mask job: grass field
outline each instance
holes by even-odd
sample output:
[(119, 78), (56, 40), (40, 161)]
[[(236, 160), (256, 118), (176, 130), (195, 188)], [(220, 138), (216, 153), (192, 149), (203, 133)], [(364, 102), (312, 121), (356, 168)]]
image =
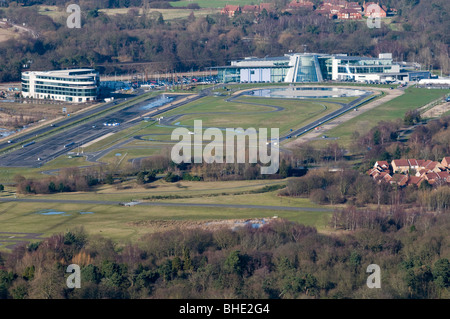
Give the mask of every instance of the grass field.
[[(187, 10), (183, 8), (178, 8), (175, 5), (173, 9), (162, 9), (152, 8), (148, 10), (150, 15), (154, 14), (155, 15), (161, 13), (163, 16), (164, 20), (169, 21), (171, 20), (187, 18), (191, 14), (192, 10)], [(38, 8), (38, 12), (43, 15), (46, 15), (50, 17), (55, 21), (62, 21), (62, 19), (66, 19), (70, 13), (66, 13), (65, 8), (56, 6), (46, 5), (39, 5)], [(131, 8), (117, 8), (99, 9), (99, 11), (107, 15), (122, 15), (128, 13), (130, 9), (137, 10), (142, 15), (142, 9), (130, 7)], [(196, 9), (194, 13), (196, 17), (204, 16), (212, 14), (219, 12), (220, 11), (211, 6), (205, 6), (201, 9), (197, 10)]]
[[(117, 205), (54, 203), (0, 202), (0, 231), (43, 233), (45, 237), (81, 225), (91, 234), (101, 234), (123, 244), (129, 241), (134, 241), (146, 233), (177, 227), (202, 226), (208, 221), (217, 220), (259, 218), (277, 216), (301, 223), (315, 226), (324, 231), (331, 212), (313, 212), (306, 209), (321, 207), (304, 198), (284, 198), (277, 196), (278, 191), (258, 193), (265, 185), (284, 185), (287, 180), (269, 180), (214, 182), (190, 182), (168, 183), (162, 180), (143, 186), (137, 185), (135, 181), (131, 180), (119, 185), (101, 185), (92, 192), (62, 193), (50, 195), (18, 196), (29, 198), (126, 202), (133, 200), (156, 201), (167, 203), (228, 204), (304, 207), (302, 211), (286, 211), (274, 209), (153, 206), (139, 206), (125, 207)], [(281, 112), (269, 112), (275, 110), (267, 106), (224, 101), (224, 97), (206, 97), (167, 113), (163, 116), (188, 113), (185, 117), (178, 120), (182, 124), (190, 124), (195, 119), (203, 119), (204, 126), (233, 127), (268, 127), (279, 126), (282, 131), (297, 127), (340, 106), (317, 100), (313, 101), (282, 99), (268, 99), (246, 96), (238, 99), (249, 103), (270, 104), (286, 108)], [(158, 124), (144, 121), (136, 126), (110, 136), (84, 149), (85, 152), (109, 148), (120, 142), (130, 139), (130, 142), (111, 149), (100, 161), (116, 165), (126, 163), (133, 158), (153, 155), (165, 150), (169, 144), (173, 127), (162, 127)], [(407, 90), (406, 94), (363, 114), (329, 132), (329, 136), (341, 136), (340, 142), (348, 140), (355, 129), (363, 132), (375, 125), (377, 121), (401, 118), (407, 110), (420, 107), (447, 92), (411, 88)], [(64, 156), (57, 159), (38, 169), (0, 169), (0, 182), (12, 180), (15, 174), (22, 174), (28, 177), (43, 177), (40, 171), (64, 167), (89, 165), (83, 157), (68, 158)], [(13, 198), (15, 189), (8, 185), (6, 191), (0, 194), (0, 197)], [(52, 210), (65, 213), (57, 215), (41, 215), (42, 210)], [(145, 135), (146, 140), (131, 139), (134, 135)], [(330, 101), (349, 102), (345, 99), (335, 99)], [(239, 85), (234, 90), (247, 88)]]
[(241, 5), (258, 4), (266, 1), (256, 0), (187, 0), (183, 1), (176, 1), (170, 2), (171, 6), (174, 7), (187, 7), (189, 4), (196, 3), (202, 8), (222, 8), (226, 6), (224, 5)]
[[(111, 185), (103, 185), (97, 188), (96, 192), (84, 193), (83, 192), (33, 196), (19, 195), (19, 198), (63, 199), (68, 200), (125, 201), (137, 200), (158, 196), (177, 196), (186, 198), (172, 199), (159, 199), (160, 202), (193, 203), (207, 204), (212, 203), (220, 204), (227, 203), (251, 205), (305, 207), (305, 210), (287, 211), (275, 209), (194, 207), (138, 206), (127, 207), (116, 205), (54, 203), (0, 202), (0, 232), (20, 232), (41, 233), (46, 237), (82, 225), (89, 234), (99, 234), (112, 239), (122, 244), (136, 240), (144, 234), (177, 227), (204, 226), (208, 221), (237, 219), (266, 218), (276, 216), (308, 225), (316, 226), (320, 230), (324, 230), (331, 212), (313, 212), (306, 209), (320, 207), (304, 198), (282, 198), (277, 195), (278, 191), (263, 193), (241, 193), (260, 189), (266, 185), (279, 185), (285, 183), (285, 180), (266, 180), (215, 182), (190, 182), (170, 183), (160, 180), (151, 184), (154, 188), (133, 185), (132, 180), (124, 184), (134, 187), (129, 189), (119, 189)], [(14, 193), (13, 187), (7, 187), (5, 192), (0, 193), (0, 197), (12, 197)], [(2, 242), (0, 237), (0, 251)]]
[[(0, 231), (43, 233), (43, 238), (57, 233), (64, 232), (72, 228), (83, 226), (88, 233), (93, 235), (98, 234), (112, 239), (122, 245), (137, 240), (144, 234), (168, 229), (183, 225), (179, 222), (187, 222), (187, 225), (201, 225), (214, 220), (264, 218), (276, 216), (309, 225), (325, 225), (325, 218), (331, 213), (325, 212), (306, 212), (247, 209), (236, 209), (201, 207), (188, 207), (180, 209), (180, 207), (150, 207), (140, 206), (128, 207), (101, 205), (18, 203), (0, 203)], [(43, 210), (50, 210), (66, 213), (61, 215), (42, 215), (38, 213)], [(166, 226), (161, 228), (158, 222), (166, 221)], [(79, 214), (82, 212), (88, 212), (93, 214)]]
[[(251, 127), (255, 128), (264, 127), (268, 128), (277, 126), (280, 130), (280, 134), (285, 134), (292, 128), (297, 128), (303, 124), (310, 122), (339, 108), (340, 106), (335, 104), (319, 101), (284, 99), (271, 99), (247, 97), (241, 97), (238, 101), (261, 104), (261, 105), (255, 105), (232, 102), (224, 102), (224, 98), (212, 97), (207, 97), (167, 113), (163, 116), (188, 113), (187, 114), (177, 121), (182, 125), (193, 125), (194, 120), (203, 120), (203, 127), (227, 127), (234, 128), (241, 127), (245, 129)], [(277, 112), (273, 112), (275, 109), (265, 105), (269, 105), (282, 106), (284, 110)], [(224, 114), (213, 114), (213, 112), (219, 112)], [(191, 115), (189, 113), (196, 113)]]
[[(328, 131), (327, 134), (330, 138), (338, 138), (338, 142), (341, 146), (348, 147), (351, 142), (351, 135), (356, 131), (363, 134), (375, 126), (381, 121), (391, 121), (397, 119), (402, 119), (407, 111), (419, 108), (439, 98), (450, 91), (450, 90), (433, 90), (413, 88), (408, 88), (405, 94), (392, 100), (391, 101), (364, 113)], [(323, 141), (313, 141), (312, 144), (318, 146), (323, 146), (325, 142)]]

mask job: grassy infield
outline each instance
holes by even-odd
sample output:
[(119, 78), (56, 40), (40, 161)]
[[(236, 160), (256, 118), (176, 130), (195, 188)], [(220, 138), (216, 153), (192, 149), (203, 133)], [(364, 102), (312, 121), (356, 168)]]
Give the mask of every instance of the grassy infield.
[[(44, 233), (44, 237), (82, 224), (88, 232), (95, 234), (102, 234), (122, 242), (137, 239), (146, 232), (157, 231), (156, 225), (148, 222), (166, 220), (172, 226), (177, 225), (177, 221), (201, 221), (217, 219), (271, 217), (275, 215), (317, 227), (324, 230), (329, 212), (298, 212), (252, 209), (232, 209), (161, 207), (138, 206), (130, 207), (84, 204), (76, 204), (19, 203), (0, 203), (0, 231)], [(242, 194), (242, 192), (261, 189), (265, 184), (272, 183), (282, 184), (286, 181), (237, 181), (217, 183), (211, 182), (182, 182), (178, 185), (158, 181), (149, 189), (138, 187), (131, 181), (126, 183), (135, 188), (118, 190), (113, 186), (102, 186), (94, 193), (78, 193), (47, 195), (42, 198), (125, 201), (147, 198), (151, 196), (171, 196), (186, 197), (179, 199), (158, 199), (164, 201), (203, 203), (224, 203), (277, 206), (318, 207), (307, 199), (281, 199), (276, 196), (277, 191), (259, 194)], [(335, 109), (336, 105), (324, 102), (326, 109), (316, 101), (312, 104), (304, 101), (283, 100), (271, 99), (271, 103), (285, 108), (283, 112), (231, 115), (223, 114), (187, 115), (180, 120), (181, 124), (191, 124), (194, 119), (202, 119), (205, 127), (209, 125), (231, 127), (274, 127), (274, 123), (281, 124), (280, 131), (285, 132), (291, 127), (296, 127)], [(330, 131), (327, 135), (339, 137), (339, 142), (348, 143), (352, 132), (359, 129), (369, 130), (377, 121), (401, 118), (407, 110), (417, 108), (446, 94), (442, 90), (408, 89), (405, 94)], [(180, 108), (170, 113), (227, 112), (245, 113), (253, 111), (258, 112), (272, 110), (267, 107), (223, 102), (224, 97), (208, 97)], [(137, 126), (116, 134), (98, 142), (84, 151), (103, 149), (129, 137), (140, 134), (154, 134), (151, 138), (169, 141), (172, 128), (163, 128), (143, 121)], [(161, 142), (136, 140), (111, 152), (101, 160), (105, 162), (115, 163), (127, 153), (127, 157), (122, 162), (134, 157), (147, 156), (157, 153), (169, 143)], [(16, 168), (0, 170), (0, 183), (10, 182), (15, 174), (22, 174), (28, 177), (38, 177), (43, 176), (40, 171), (54, 168), (87, 165), (83, 158), (71, 158), (60, 157), (39, 169), (25, 169)], [(47, 216), (35, 213), (44, 209), (52, 209), (65, 212), (68, 214)], [(14, 197), (14, 189), (8, 186), (0, 196), (5, 197)], [(267, 101), (260, 98), (246, 97), (240, 99), (263, 104)], [(79, 214), (83, 211), (95, 214)], [(115, 153), (122, 153), (119, 158)]]

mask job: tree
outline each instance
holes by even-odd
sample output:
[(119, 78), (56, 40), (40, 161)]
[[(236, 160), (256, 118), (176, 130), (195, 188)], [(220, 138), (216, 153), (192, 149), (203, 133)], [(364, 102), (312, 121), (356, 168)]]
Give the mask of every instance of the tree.
[(417, 110), (411, 110), (407, 112), (406, 113), (404, 117), (404, 124), (407, 125), (413, 125), (419, 123), (421, 120), (421, 116), (419, 111)]
[(112, 174), (108, 174), (105, 179), (105, 183), (111, 185), (114, 183), (114, 178)]
[(448, 259), (446, 258), (440, 258), (442, 259), (438, 259), (434, 264), (434, 267), (432, 272), (433, 274), (434, 281), (439, 288), (446, 288), (450, 287), (450, 263)]
[(239, 250), (235, 250), (230, 253), (226, 259), (224, 264), (224, 268), (227, 272), (232, 273), (234, 273), (238, 275), (242, 275), (244, 270), (244, 259)]

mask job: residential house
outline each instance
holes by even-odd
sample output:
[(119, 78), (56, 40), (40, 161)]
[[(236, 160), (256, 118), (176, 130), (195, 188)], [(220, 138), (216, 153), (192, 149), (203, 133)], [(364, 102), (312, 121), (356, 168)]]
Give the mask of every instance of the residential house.
[(391, 165), (394, 173), (404, 173), (409, 172), (410, 167), (409, 164), (408, 160), (404, 159), (396, 159), (391, 162)]
[(402, 187), (408, 185), (409, 175), (405, 174), (394, 174), (392, 177), (392, 179), (390, 181), (391, 184), (397, 184), (397, 185)]
[(351, 9), (355, 10), (360, 13), (362, 14), (363, 10), (362, 6), (357, 2), (347, 2), (346, 6), (344, 7), (347, 9)]
[(424, 178), (431, 184), (440, 183), (446, 183), (450, 182), (450, 176), (449, 172), (445, 171), (446, 172), (430, 172), (426, 174), (425, 174)]
[(449, 169), (450, 169), (450, 157), (444, 157), (442, 161), (441, 160), (441, 165), (446, 168)]
[(407, 184), (410, 185), (414, 185), (418, 187), (419, 187), (421, 183), (422, 183), (424, 179), (423, 177), (413, 176), (409, 176), (409, 178)]
[(233, 17), (236, 13), (241, 11), (241, 7), (238, 5), (227, 5), (221, 10), (221, 14), (225, 14), (229, 16), (229, 17)]
[(260, 3), (260, 7), (259, 5), (260, 11), (263, 11), (264, 9), (268, 12), (270, 12), (274, 11), (274, 7), (273, 3)]
[(357, 20), (362, 19), (362, 14), (359, 12), (353, 9), (340, 9), (338, 13), (337, 14), (338, 19), (345, 20)]
[(324, 0), (323, 6), (336, 6), (344, 8), (348, 5), (346, 4), (348, 4), (346, 0), (326, 0), (325, 2)]
[(373, 2), (368, 2), (363, 5), (364, 9), (364, 15), (368, 17), (369, 16), (373, 18), (385, 18), (387, 15), (386, 11), (378, 4)]
[(375, 161), (374, 167), (379, 167), (383, 169), (384, 170), (389, 170), (389, 163), (386, 161), (377, 161), (376, 163)]
[(243, 14), (244, 13), (259, 13), (259, 6), (257, 5), (244, 5), (241, 10)]
[(292, 0), (288, 5), (288, 9), (306, 8), (310, 8), (313, 9), (314, 5), (311, 1), (305, 0)]

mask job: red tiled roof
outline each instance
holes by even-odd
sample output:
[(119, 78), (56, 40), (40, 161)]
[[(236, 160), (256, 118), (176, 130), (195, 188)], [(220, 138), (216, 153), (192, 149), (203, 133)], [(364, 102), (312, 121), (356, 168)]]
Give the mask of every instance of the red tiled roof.
[(431, 170), (425, 169), (420, 169), (418, 172), (420, 175), (421, 177), (424, 173), (425, 174)]
[(426, 168), (432, 170), (440, 163), (431, 161), (427, 163), (425, 167)]
[(272, 3), (261, 3), (260, 6), (260, 10), (266, 9), (266, 11), (268, 11), (272, 9)]
[(309, 1), (298, 0), (294, 0), (290, 2), (288, 6), (291, 7), (297, 7), (314, 6), (314, 4), (313, 3)]
[(408, 159), (409, 165), (412, 166), (419, 166), (418, 161), (415, 159)]
[(392, 182), (399, 184), (401, 186), (406, 185), (408, 180), (408, 175), (398, 174), (394, 174), (392, 177)]
[(450, 157), (444, 157), (441, 162), (442, 165), (445, 166), (449, 167), (450, 165)]
[(346, 0), (327, 0), (324, 3), (324, 5), (343, 6), (346, 6), (347, 2)]
[(259, 6), (257, 5), (244, 5), (242, 9), (242, 11), (257, 11), (259, 10)]
[(450, 175), (449, 172), (445, 171), (441, 172), (430, 172), (425, 175), (427, 179), (442, 179), (446, 180), (448, 179)]
[(407, 160), (405, 159), (397, 159), (392, 161), (392, 164), (398, 167), (402, 166), (409, 167), (409, 164)]
[(435, 174), (441, 179), (449, 180), (448, 179), (450, 175), (449, 172), (445, 171), (441, 171), (443, 172), (436, 172)]
[(355, 13), (353, 14), (360, 13), (356, 10), (351, 8), (346, 8), (342, 9), (342, 7), (339, 12), (342, 13)]
[(412, 176), (410, 176), (408, 183), (409, 184), (413, 184), (418, 186), (421, 182), (423, 179), (422, 177)]
[(385, 167), (383, 166), (388, 167), (389, 167), (389, 163), (386, 161), (377, 161), (374, 166), (374, 167), (378, 166), (380, 167)]

